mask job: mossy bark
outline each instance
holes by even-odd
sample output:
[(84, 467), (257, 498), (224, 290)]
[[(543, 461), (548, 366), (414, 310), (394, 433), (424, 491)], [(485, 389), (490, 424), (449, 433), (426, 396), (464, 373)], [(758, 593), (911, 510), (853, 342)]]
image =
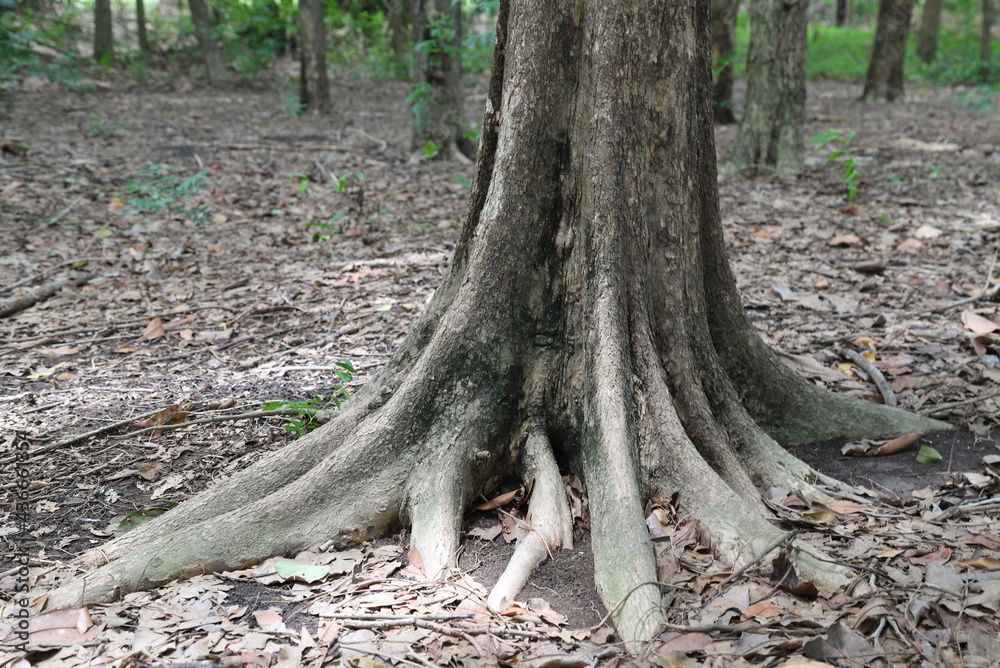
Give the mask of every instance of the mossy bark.
[[(83, 560), (97, 570), (49, 594), (50, 607), (99, 601), (187, 574), (247, 566), (274, 554), (289, 554), (331, 540), (340, 547), (373, 538), (400, 524), (410, 525), (412, 545), (431, 578), (454, 565), (465, 507), (511, 475), (539, 479), (529, 510), (539, 518), (539, 541), (519, 549), (490, 605), (503, 606), (546, 553), (570, 542), (557, 480), (559, 466), (583, 474), (589, 491), (597, 589), (627, 642), (649, 639), (665, 616), (644, 512), (646, 501), (678, 493), (683, 511), (701, 518), (722, 558), (744, 563), (782, 533), (770, 523), (752, 475), (816, 501), (830, 498), (810, 483), (815, 473), (783, 449), (754, 422), (755, 416), (772, 434), (797, 440), (817, 436), (901, 433), (944, 426), (917, 416), (823, 393), (784, 367), (761, 341), (743, 311), (725, 255), (717, 201), (708, 4), (697, 0), (667, 2), (502, 0), (475, 180), (450, 271), (429, 306), (391, 360), (334, 421), (160, 517), (106, 544)], [(845, 572), (823, 567), (803, 545), (796, 563), (820, 583), (844, 584)]]
[(742, 120), (734, 142), (719, 166), (719, 177), (725, 178), (738, 172), (754, 173), (764, 171), (792, 175), (802, 172), (804, 159), (804, 121), (806, 90), (805, 84), (808, 4), (806, 0), (750, 0), (751, 33), (747, 69), (747, 90)]

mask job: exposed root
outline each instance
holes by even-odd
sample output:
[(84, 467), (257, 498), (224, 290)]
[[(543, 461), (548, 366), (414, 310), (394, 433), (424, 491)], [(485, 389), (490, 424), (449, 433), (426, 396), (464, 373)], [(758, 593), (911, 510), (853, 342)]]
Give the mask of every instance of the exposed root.
[(498, 612), (508, 608), (523, 588), (554, 550), (571, 548), (573, 544), (572, 529), (572, 516), (561, 477), (547, 435), (538, 427), (529, 433), (522, 458), (522, 479), (528, 481), (534, 479), (527, 521), (533, 531), (521, 539), (505, 570), (490, 593), (487, 602), (489, 608)]
[(411, 520), (411, 546), (419, 555), (425, 575), (430, 579), (436, 579), (444, 575), (449, 567), (454, 566), (460, 542), (461, 530), (464, 507), (464, 496), (446, 474), (436, 479), (440, 484), (419, 493), (411, 500), (409, 512)]

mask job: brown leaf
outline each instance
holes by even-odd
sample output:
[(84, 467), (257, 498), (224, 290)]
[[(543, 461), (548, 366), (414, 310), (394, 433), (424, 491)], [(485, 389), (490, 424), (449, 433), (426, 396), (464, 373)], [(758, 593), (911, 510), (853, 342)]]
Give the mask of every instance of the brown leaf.
[(966, 329), (978, 334), (988, 334), (1000, 329), (1000, 324), (983, 317), (971, 310), (962, 311), (961, 319)]
[(978, 568), (988, 570), (1000, 570), (1000, 559), (992, 557), (981, 557), (972, 559), (962, 560), (958, 563), (970, 568)]
[(831, 509), (838, 514), (847, 514), (873, 512), (876, 510), (871, 507), (858, 504), (850, 501), (842, 500), (835, 500), (830, 505)]
[(920, 440), (925, 435), (922, 433), (911, 433), (891, 440), (882, 445), (865, 452), (865, 456), (882, 456), (896, 454), (905, 450)]
[(116, 198), (106, 206), (108, 212), (117, 212), (127, 207), (120, 198)]
[(855, 235), (851, 234), (845, 234), (843, 235), (839, 235), (834, 237), (827, 242), (827, 245), (835, 247), (860, 246), (864, 243), (862, 239)]
[(153, 340), (161, 337), (165, 335), (163, 324), (159, 317), (155, 317), (148, 323), (142, 338), (146, 340)]
[(950, 548), (943, 548), (943, 549), (930, 552), (919, 557), (911, 557), (910, 561), (915, 564), (928, 564), (932, 563), (943, 564), (947, 562), (952, 556), (952, 552)]
[(520, 494), (524, 492), (524, 487), (519, 487), (518, 489), (499, 495), (485, 503), (473, 508), (476, 510), (490, 510), (502, 507), (502, 506), (510, 503)]
[(48, 344), (58, 343), (61, 339), (54, 337), (45, 337), (37, 339), (15, 343), (7, 344), (7, 347), (17, 349), (27, 349), (39, 346), (50, 345)]

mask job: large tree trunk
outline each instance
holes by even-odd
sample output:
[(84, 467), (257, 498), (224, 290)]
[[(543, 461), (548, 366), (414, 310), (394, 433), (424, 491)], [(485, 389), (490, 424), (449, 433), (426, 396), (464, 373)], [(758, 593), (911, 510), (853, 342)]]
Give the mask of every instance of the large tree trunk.
[(981, 29), (980, 74), (983, 83), (990, 83), (992, 73), (990, 68), (991, 58), (991, 52), (992, 30), (996, 22), (996, 5), (994, 0), (983, 0), (982, 23)]
[(301, 36), (300, 81), (300, 99), (308, 113), (327, 113), (331, 104), (329, 86), (326, 68), (326, 47), (323, 0), (299, 0), (298, 10)]
[(903, 76), (906, 48), (912, 12), (915, 0), (880, 0), (875, 40), (862, 97), (866, 101), (882, 99), (890, 101), (903, 98), (904, 88)]
[(412, 78), (414, 89), (411, 99), (413, 109), (411, 147), (414, 157), (434, 153), (443, 158), (468, 162), (468, 157), (475, 153), (470, 141), (461, 137), (466, 131), (461, 123), (464, 98), (461, 58), (462, 33), (461, 26), (461, 4), (448, 0), (413, 0), (412, 17), (414, 36), (414, 48)]
[(731, 61), (735, 51), (735, 42), (734, 35), (738, 12), (739, 0), (711, 0), (712, 22), (712, 53), (714, 66), (717, 70), (713, 91), (714, 117), (716, 123), (725, 124), (735, 123), (736, 120), (731, 102), (734, 77), (734, 67)]
[(205, 0), (187, 0), (195, 27), (195, 32), (202, 54), (210, 84), (214, 86), (226, 86), (229, 82), (229, 78), (221, 51), (215, 33), (215, 27)]
[[(49, 594), (51, 608), (97, 601), (187, 574), (242, 567), (333, 539), (338, 547), (370, 539), (404, 523), (429, 577), (452, 565), (459, 545), (464, 508), (508, 475), (536, 480), (529, 508), (537, 536), (521, 543), (488, 603), (503, 608), (547, 553), (571, 542), (570, 517), (558, 466), (583, 473), (588, 488), (597, 586), (622, 635), (630, 642), (649, 637), (664, 618), (643, 503), (677, 493), (684, 512), (701, 518), (722, 557), (744, 563), (783, 533), (770, 523), (751, 475), (812, 500), (831, 501), (810, 482), (819, 476), (771, 439), (798, 442), (842, 436), (883, 436), (942, 428), (942, 423), (887, 407), (826, 393), (792, 372), (763, 344), (742, 308), (725, 254), (718, 208), (712, 111), (709, 6), (701, 0), (633, 2), (625, 0), (502, 0), (476, 174), (450, 271), (399, 351), (334, 421), (163, 515), (98, 548), (83, 561), (101, 568)], [(846, 582), (846, 572), (797, 542), (796, 562), (806, 578), (829, 584)]]
[(763, 168), (783, 174), (797, 174), (802, 171), (804, 159), (804, 117), (806, 90), (807, 0), (750, 0), (751, 35), (748, 54), (747, 77), (747, 90), (742, 120), (734, 142), (720, 165), (719, 174), (724, 178), (740, 171), (756, 172)]
[(917, 57), (926, 64), (932, 62), (936, 55), (941, 19), (942, 0), (925, 0), (923, 9), (916, 53)]
[(113, 56), (112, 8), (110, 0), (94, 0), (94, 29), (93, 56), (95, 61), (102, 63)]

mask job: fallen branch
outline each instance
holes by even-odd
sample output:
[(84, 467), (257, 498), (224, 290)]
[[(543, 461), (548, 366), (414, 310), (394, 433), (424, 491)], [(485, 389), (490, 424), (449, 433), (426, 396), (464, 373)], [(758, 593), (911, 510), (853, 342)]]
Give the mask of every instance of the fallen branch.
[(114, 437), (116, 441), (156, 431), (168, 431), (197, 425), (239, 420), (287, 415), (308, 415), (319, 424), (324, 424), (333, 418), (333, 411), (322, 409), (296, 408), (287, 407), (266, 411), (256, 411), (238, 414), (216, 416), (196, 419), (174, 424), (165, 424), (150, 426)]
[(1000, 499), (992, 498), (973, 502), (961, 503), (948, 508), (935, 518), (936, 521), (942, 521), (955, 516), (979, 510), (991, 510), (995, 508), (1000, 508)]
[(938, 404), (930, 408), (920, 411), (920, 414), (930, 417), (937, 414), (959, 407), (976, 403), (981, 401), (985, 401), (995, 397), (1000, 396), (1000, 390), (985, 396), (975, 397), (963, 400)]
[(798, 529), (793, 529), (767, 546), (751, 561), (732, 573), (720, 583), (719, 588), (723, 587), (739, 577), (750, 568), (759, 563), (769, 554), (774, 550), (792, 540), (798, 533)]
[(837, 352), (843, 357), (861, 368), (869, 377), (876, 386), (880, 393), (886, 406), (897, 407), (897, 400), (895, 395), (888, 382), (880, 370), (869, 360), (859, 353), (853, 350), (838, 347)]
[(946, 305), (933, 308), (917, 314), (920, 316), (941, 313), (957, 307), (983, 300), (991, 300), (1000, 293), (1000, 284), (992, 289), (982, 291), (978, 294), (952, 302)]
[(75, 278), (66, 278), (53, 281), (31, 290), (23, 296), (5, 300), (0, 300), (0, 318), (7, 316), (25, 309), (54, 295), (64, 287), (71, 284), (78, 286), (88, 282), (94, 274), (84, 274)]

